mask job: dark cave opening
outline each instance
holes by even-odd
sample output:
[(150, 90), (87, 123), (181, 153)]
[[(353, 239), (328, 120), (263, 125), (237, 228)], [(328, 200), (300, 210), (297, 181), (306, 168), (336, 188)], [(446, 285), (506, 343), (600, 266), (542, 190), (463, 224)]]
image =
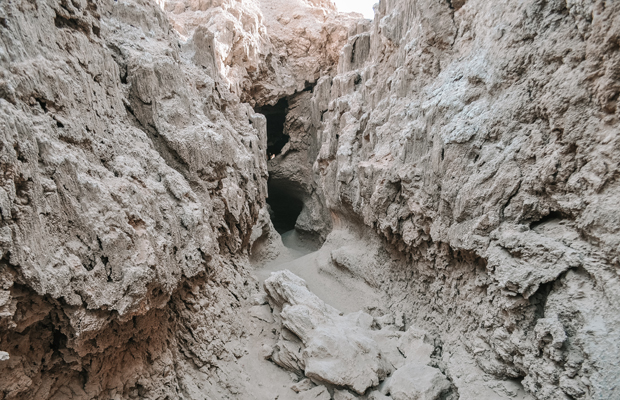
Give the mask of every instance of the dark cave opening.
[(302, 211), (304, 205), (303, 201), (296, 196), (285, 183), (269, 180), (268, 185), (268, 194), (267, 202), (270, 208), (270, 217), (276, 231), (281, 234), (295, 229), (296, 222)]
[(255, 112), (263, 114), (267, 120), (267, 136), (268, 140), (267, 147), (267, 158), (271, 159), (281, 153), (283, 148), (289, 140), (289, 136), (284, 132), (284, 128), (288, 106), (288, 102), (286, 98), (282, 98), (274, 105), (267, 105), (255, 108)]

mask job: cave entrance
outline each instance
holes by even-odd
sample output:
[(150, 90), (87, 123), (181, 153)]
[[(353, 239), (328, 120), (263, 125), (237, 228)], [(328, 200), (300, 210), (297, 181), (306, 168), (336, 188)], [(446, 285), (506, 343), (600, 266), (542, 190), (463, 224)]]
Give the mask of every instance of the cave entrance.
[[(291, 185), (279, 180), (275, 181), (270, 177), (268, 183), (268, 195), (267, 202), (270, 207), (270, 216), (275, 229), (281, 234), (295, 229), (296, 221), (300, 214), (303, 208), (303, 202), (292, 190)], [(267, 159), (272, 160), (281, 153), (283, 148), (289, 141), (290, 137), (285, 132), (285, 125), (288, 108), (288, 99), (282, 98), (274, 105), (266, 105), (255, 108), (255, 112), (263, 114), (266, 118), (267, 122)], [(276, 159), (270, 163), (277, 163)]]
[(280, 182), (275, 182), (269, 179), (268, 186), (268, 195), (267, 202), (270, 208), (270, 217), (276, 231), (281, 234), (294, 230), (296, 225), (296, 222), (303, 209), (304, 205), (303, 201), (298, 198), (295, 193), (290, 190), (290, 185)]
[(286, 115), (288, 110), (288, 102), (286, 98), (282, 98), (274, 105), (267, 105), (255, 108), (255, 112), (263, 114), (267, 120), (267, 156), (268, 160), (272, 159), (276, 156), (280, 154), (283, 148), (289, 140), (289, 136), (284, 131), (284, 127), (286, 119)]

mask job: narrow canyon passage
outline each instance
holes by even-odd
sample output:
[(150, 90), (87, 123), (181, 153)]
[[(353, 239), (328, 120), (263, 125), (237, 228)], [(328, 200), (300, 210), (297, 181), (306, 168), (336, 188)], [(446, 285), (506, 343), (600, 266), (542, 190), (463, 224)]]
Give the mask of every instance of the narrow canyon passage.
[(0, 0), (0, 400), (620, 400), (620, 2), (605, 0), (377, 0), (373, 19), (339, 11), (331, 0)]

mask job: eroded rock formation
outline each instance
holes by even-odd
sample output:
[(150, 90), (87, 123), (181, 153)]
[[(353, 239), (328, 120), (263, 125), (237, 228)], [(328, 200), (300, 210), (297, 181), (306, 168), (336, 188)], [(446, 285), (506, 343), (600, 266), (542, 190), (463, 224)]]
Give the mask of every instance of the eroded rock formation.
[(314, 99), (322, 105), (322, 145), (316, 166), (321, 172), (321, 186), (329, 208), (345, 222), (354, 214), (388, 243), (392, 259), (384, 265), (371, 265), (366, 272), (391, 294), (395, 309), (404, 311), (410, 320), (442, 338), (445, 364), (450, 370), (451, 350), (463, 345), (486, 374), (517, 378), (536, 398), (617, 398), (617, 373), (618, 343), (618, 207), (614, 200), (620, 187), (616, 182), (619, 110), (616, 105), (618, 52), (619, 8), (610, 2), (481, 2), (469, 0), (458, 5), (448, 2), (381, 2), (371, 29), (351, 37), (341, 56), (338, 76), (319, 83)]
[[(17, 0), (0, 2), (0, 165), (0, 399), (123, 399), (127, 398), (240, 399), (261, 398), (322, 399), (620, 399), (620, 216), (618, 175), (620, 156), (620, 4), (602, 0), (496, 1), (380, 0), (373, 22), (337, 12), (328, 0)], [(320, 274), (337, 277), (381, 300), (344, 315), (308, 290), (302, 279), (282, 271), (267, 279), (264, 292), (251, 270), (285, 251), (274, 227), (295, 230), (322, 249), (302, 262), (315, 263)], [(295, 372), (294, 384), (280, 384), (290, 377), (272, 363)]]
[(234, 356), (230, 347), (243, 333), (243, 322), (236, 313), (246, 295), (247, 272), (236, 256), (246, 251), (251, 231), (266, 196), (264, 119), (236, 99), (216, 72), (211, 49), (181, 46), (164, 13), (149, 1), (37, 1), (2, 2), (1, 6), (1, 60), (2, 186), (0, 193), (2, 216), (2, 264), (0, 268), (0, 348), (9, 354), (0, 367), (0, 398), (219, 398), (213, 386), (234, 388), (240, 384), (214, 372), (220, 359)]

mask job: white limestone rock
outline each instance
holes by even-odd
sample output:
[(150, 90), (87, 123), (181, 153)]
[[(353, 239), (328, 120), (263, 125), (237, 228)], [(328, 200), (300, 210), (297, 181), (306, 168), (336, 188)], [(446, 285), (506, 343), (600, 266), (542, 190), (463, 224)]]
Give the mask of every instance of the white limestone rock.
[(204, 42), (201, 38), (207, 35), (214, 53), (212, 57), (218, 70), (225, 76), (241, 99), (252, 104), (274, 104), (279, 98), (303, 91), (308, 84), (315, 82), (323, 75), (327, 75), (336, 68), (339, 52), (346, 42), (349, 29), (355, 26), (360, 16), (337, 13), (331, 1), (273, 0), (252, 0), (241, 2), (229, 0), (220, 0), (207, 6), (203, 3), (186, 0), (167, 0), (161, 4), (168, 13), (175, 28), (181, 35), (191, 41)]
[(317, 386), (309, 390), (299, 393), (297, 398), (300, 400), (332, 400), (329, 392), (325, 386)]
[(316, 386), (310, 379), (306, 378), (305, 378), (291, 386), (291, 389), (297, 393), (309, 390), (314, 387)]
[(334, 390), (333, 399), (334, 400), (354, 400), (359, 398), (359, 397), (351, 393), (350, 391), (346, 390)]
[(450, 381), (443, 375), (439, 369), (428, 366), (424, 364), (412, 362), (414, 363), (409, 363), (395, 371), (392, 375), (388, 390), (391, 397), (395, 400), (438, 400), (440, 396), (449, 390), (451, 386)]
[(430, 357), (434, 350), (434, 346), (430, 342), (425, 332), (414, 327), (410, 327), (398, 340), (398, 350), (407, 358), (407, 363), (412, 362), (427, 364), (430, 362)]
[(332, 385), (350, 388), (359, 394), (363, 394), (367, 388), (375, 386), (391, 372), (391, 367), (382, 355), (379, 346), (370, 334), (371, 316), (362, 312), (355, 313), (342, 316), (337, 310), (329, 306), (308, 290), (305, 281), (289, 271), (285, 270), (273, 273), (265, 282), (265, 289), (270, 297), (270, 302), (281, 319), (283, 327), (296, 335), (303, 344), (302, 348), (303, 370), (306, 376), (314, 380), (323, 381)]

